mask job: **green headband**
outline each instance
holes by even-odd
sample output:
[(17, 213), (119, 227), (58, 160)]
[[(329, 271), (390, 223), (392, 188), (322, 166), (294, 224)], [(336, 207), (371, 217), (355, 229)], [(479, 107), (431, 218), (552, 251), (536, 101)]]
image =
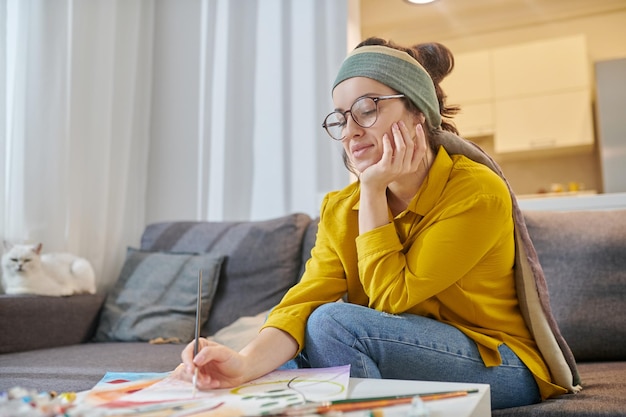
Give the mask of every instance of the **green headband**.
[(352, 77), (367, 77), (382, 83), (405, 95), (421, 110), (432, 127), (437, 128), (441, 125), (441, 118), (438, 100), (432, 79), (422, 65), (406, 53), (392, 48), (378, 45), (370, 45), (356, 48), (345, 59), (340, 69), (333, 85), (333, 90), (340, 83)]

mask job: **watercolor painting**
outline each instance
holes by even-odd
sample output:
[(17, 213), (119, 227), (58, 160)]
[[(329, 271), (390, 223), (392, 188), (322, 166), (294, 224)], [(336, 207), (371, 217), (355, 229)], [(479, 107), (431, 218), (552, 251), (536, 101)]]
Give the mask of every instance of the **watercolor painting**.
[(196, 396), (192, 395), (192, 384), (172, 377), (170, 373), (143, 374), (139, 373), (109, 373), (91, 390), (86, 395), (82, 405), (90, 407), (100, 416), (112, 417), (130, 415), (148, 417), (159, 417), (163, 416), (184, 417), (198, 416), (219, 417), (252, 416), (276, 411), (288, 406), (313, 402), (332, 401), (346, 398), (349, 384), (349, 366), (342, 367), (286, 370), (277, 370), (248, 383), (235, 388), (206, 391), (196, 391)]

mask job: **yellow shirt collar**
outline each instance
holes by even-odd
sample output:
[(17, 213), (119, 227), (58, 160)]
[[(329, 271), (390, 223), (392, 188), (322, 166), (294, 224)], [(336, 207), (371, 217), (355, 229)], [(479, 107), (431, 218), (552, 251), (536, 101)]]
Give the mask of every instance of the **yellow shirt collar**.
[(428, 174), (420, 188), (410, 203), (408, 209), (422, 216), (423, 216), (433, 209), (443, 192), (450, 176), (453, 166), (453, 162), (444, 147), (440, 145), (437, 154)]

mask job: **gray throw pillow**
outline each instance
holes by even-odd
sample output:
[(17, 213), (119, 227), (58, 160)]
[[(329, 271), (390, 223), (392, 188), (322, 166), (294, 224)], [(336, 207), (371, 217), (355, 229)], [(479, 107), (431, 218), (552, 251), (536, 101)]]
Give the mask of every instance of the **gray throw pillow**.
[(181, 221), (154, 223), (147, 226), (141, 238), (141, 250), (164, 251), (171, 253), (211, 253), (225, 258), (212, 309), (202, 334), (208, 337), (243, 316), (252, 316), (272, 308), (281, 300), (286, 291), (298, 281), (302, 259), (302, 242), (304, 234), (311, 220), (307, 214), (297, 213), (273, 219), (257, 221), (223, 222)]
[(155, 252), (147, 252), (129, 248), (126, 259), (118, 280), (106, 300), (95, 337), (95, 341), (148, 341), (159, 338), (170, 339), (184, 343), (193, 340), (195, 333), (195, 319), (197, 299), (197, 284), (198, 272), (202, 268), (202, 299), (201, 326), (207, 321), (219, 278), (220, 270), (224, 257), (210, 254), (178, 254)]

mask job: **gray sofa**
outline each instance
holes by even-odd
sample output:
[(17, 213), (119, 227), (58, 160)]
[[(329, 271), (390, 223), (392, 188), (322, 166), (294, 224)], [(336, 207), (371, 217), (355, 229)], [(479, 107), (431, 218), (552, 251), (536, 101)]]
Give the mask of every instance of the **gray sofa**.
[[(154, 328), (148, 329), (120, 321), (119, 308), (124, 298), (134, 295), (136, 301), (148, 297), (147, 304), (153, 304), (151, 291), (162, 286), (161, 282), (147, 286), (152, 278), (150, 271), (140, 273), (136, 256), (148, 257), (164, 254), (154, 262), (167, 262), (169, 255), (210, 254), (222, 264), (205, 294), (209, 305), (202, 333), (237, 348), (254, 335), (267, 312), (299, 278), (315, 238), (317, 222), (305, 214), (293, 214), (282, 218), (253, 222), (174, 222), (149, 225), (142, 235), (140, 251), (130, 251), (120, 277), (121, 284), (112, 290), (108, 298), (101, 295), (83, 295), (60, 298), (0, 295), (0, 391), (16, 386), (48, 391), (79, 391), (91, 388), (108, 371), (158, 372), (171, 370), (179, 364), (183, 344), (146, 342)], [(493, 411), (493, 416), (626, 416), (626, 208), (617, 210), (568, 212), (524, 211), (528, 227), (546, 275), (554, 314), (578, 362), (584, 388), (580, 393), (566, 395), (530, 406)], [(182, 332), (174, 340), (184, 343), (190, 336)], [(189, 317), (187, 312), (179, 321), (185, 323)], [(137, 278), (144, 276), (137, 289)]]

